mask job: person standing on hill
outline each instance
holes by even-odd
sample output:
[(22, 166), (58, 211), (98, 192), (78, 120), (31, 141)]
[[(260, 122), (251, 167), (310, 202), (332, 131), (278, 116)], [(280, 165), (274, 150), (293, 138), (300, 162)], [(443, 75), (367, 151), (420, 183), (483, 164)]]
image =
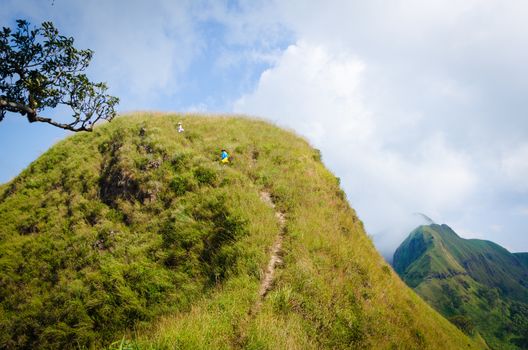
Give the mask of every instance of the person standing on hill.
[(221, 152), (221, 163), (225, 163), (223, 164), (229, 163), (229, 155), (225, 149), (222, 149)]
[(178, 133), (180, 133), (184, 132), (184, 129), (182, 125), (182, 122), (179, 122), (178, 125)]

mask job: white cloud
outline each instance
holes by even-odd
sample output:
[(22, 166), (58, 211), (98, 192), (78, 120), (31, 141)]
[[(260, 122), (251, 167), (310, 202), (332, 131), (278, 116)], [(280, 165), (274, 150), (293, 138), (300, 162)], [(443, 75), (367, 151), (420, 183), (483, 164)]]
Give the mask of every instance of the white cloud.
[(528, 191), (528, 143), (524, 143), (510, 150), (502, 157), (501, 168), (505, 181), (519, 191), (526, 192)]
[[(521, 1), (437, 1), (401, 0), (389, 2), (378, 0), (365, 2), (340, 0), (326, 1), (277, 1), (270, 5), (281, 22), (295, 34), (297, 44), (288, 48), (274, 66), (263, 74), (255, 90), (243, 96), (235, 105), (235, 110), (267, 116), (308, 136), (316, 146), (323, 150), (323, 157), (342, 182), (353, 204), (366, 224), (367, 230), (376, 237), (377, 246), (386, 253), (403, 238), (416, 222), (408, 214), (417, 211), (425, 212), (438, 222), (444, 222), (507, 246), (528, 250), (525, 229), (528, 222), (521, 216), (511, 217), (518, 207), (526, 207), (527, 152), (523, 146), (528, 138), (528, 123), (525, 97), (528, 93), (528, 27), (525, 19), (528, 15), (528, 3)], [(501, 225), (503, 234), (493, 233), (492, 225)], [(352, 73), (342, 68), (347, 66), (362, 67)], [(331, 72), (339, 72), (340, 79), (334, 79)]]
[(287, 49), (274, 67), (263, 73), (255, 90), (237, 101), (234, 108), (236, 112), (263, 115), (296, 130), (311, 140), (315, 146), (321, 149), (326, 163), (340, 176), (353, 204), (367, 224), (369, 231), (377, 234), (378, 247), (385, 251), (391, 250), (417, 221), (410, 214), (418, 210), (433, 215), (448, 207), (462, 204), (472, 194), (477, 180), (469, 165), (466, 156), (449, 147), (441, 133), (426, 136), (416, 145), (412, 153), (403, 153), (392, 150), (383, 137), (387, 130), (384, 124), (398, 125), (387, 115), (374, 115), (363, 102), (363, 76), (368, 66), (357, 57), (344, 51), (332, 55), (325, 47), (302, 41)]
[[(71, 2), (70, 7), (78, 16), (69, 20), (62, 20), (78, 34), (76, 40), (95, 50), (94, 63), (96, 76), (111, 81), (111, 87), (116, 91), (120, 91), (127, 99), (124, 104), (129, 108), (146, 107), (161, 96), (169, 95), (180, 87), (180, 78), (195, 56), (202, 49), (203, 41), (199, 39), (195, 31), (190, 6), (184, 2), (159, 1), (154, 4), (142, 1), (127, 1), (124, 10), (123, 3), (98, 0), (87, 2)], [(90, 31), (84, 31), (79, 28), (90, 28)], [(127, 16), (115, 15), (122, 12)]]
[(96, 81), (106, 81), (114, 94), (118, 94), (122, 99), (121, 106), (126, 109), (151, 108), (162, 99), (172, 95), (180, 88), (183, 75), (195, 58), (203, 48), (204, 41), (196, 30), (197, 22), (193, 3), (186, 1), (175, 2), (167, 0), (159, 0), (153, 3), (139, 0), (133, 0), (125, 2), (100, 0), (86, 1), (53, 1), (26, 0), (22, 1), (6, 0), (5, 12), (12, 16), (15, 12), (19, 16), (30, 20), (32, 24), (37, 26), (44, 21), (52, 21), (63, 35), (75, 37), (75, 47), (92, 49), (95, 53), (89, 69), (89, 77)]
[(289, 30), (279, 20), (276, 6), (272, 6), (272, 2), (265, 0), (241, 0), (236, 2), (224, 0), (220, 1), (216, 0), (198, 2), (202, 4), (199, 19), (203, 21), (212, 21), (222, 25), (222, 30), (225, 31), (224, 44), (242, 47), (258, 47), (261, 49), (273, 49), (277, 43), (285, 40), (289, 35)]
[(359, 80), (361, 72), (364, 68), (362, 62), (346, 54), (335, 56), (329, 55), (322, 46), (315, 46), (302, 42), (296, 45), (292, 45), (287, 48), (275, 67), (263, 72), (254, 93), (242, 97), (235, 105), (235, 112), (247, 112), (250, 105), (251, 112), (274, 119), (279, 120), (285, 124), (294, 127), (302, 133), (320, 142), (332, 136), (328, 131), (351, 135), (357, 138), (363, 138), (370, 133), (370, 120), (366, 117), (358, 91)]

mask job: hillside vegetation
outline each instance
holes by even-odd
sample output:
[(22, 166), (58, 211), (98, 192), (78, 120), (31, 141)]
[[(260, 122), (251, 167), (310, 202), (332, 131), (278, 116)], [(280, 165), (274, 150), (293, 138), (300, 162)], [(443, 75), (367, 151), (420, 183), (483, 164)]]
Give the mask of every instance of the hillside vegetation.
[(417, 227), (395, 252), (393, 264), (395, 269), (409, 286), (413, 287), (418, 293), (436, 309), (468, 333), (480, 332), (490, 346), (495, 349), (528, 349), (528, 267), (526, 263), (526, 253), (513, 254), (493, 242), (475, 239), (461, 239), (448, 225), (433, 225)]
[[(145, 114), (122, 117), (89, 133), (76, 135), (58, 143), (9, 183), (0, 188), (0, 348), (98, 348), (108, 346), (154, 349), (323, 349), (478, 349), (486, 346), (464, 335), (411, 291), (377, 253), (354, 211), (350, 208), (336, 178), (322, 165), (320, 153), (299, 137), (262, 121), (241, 118)], [(273, 288), (260, 303), (259, 288), (273, 242), (282, 229), (275, 212), (284, 213), (282, 263), (275, 272)], [(222, 147), (233, 155), (233, 162), (225, 166), (218, 161)], [(275, 209), (260, 199), (262, 191), (270, 193)], [(185, 133), (176, 133), (178, 121), (183, 121)]]
[(516, 258), (527, 268), (528, 268), (528, 253), (513, 253)]

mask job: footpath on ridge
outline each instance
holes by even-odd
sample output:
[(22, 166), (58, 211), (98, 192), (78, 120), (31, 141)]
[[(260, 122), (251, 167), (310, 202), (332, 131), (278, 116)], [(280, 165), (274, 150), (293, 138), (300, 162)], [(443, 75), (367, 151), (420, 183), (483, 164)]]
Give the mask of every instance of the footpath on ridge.
[(285, 223), (286, 221), (284, 213), (277, 211), (274, 203), (269, 192), (261, 190), (260, 195), (261, 200), (275, 210), (275, 215), (280, 225), (279, 232), (271, 248), (270, 257), (266, 270), (260, 284), (258, 299), (255, 303), (249, 310), (247, 316), (238, 327), (237, 336), (233, 344), (235, 348), (245, 348), (246, 336), (245, 331), (250, 320), (258, 313), (267, 294), (272, 289), (276, 267), (282, 263), (282, 244), (285, 232)]
[[(262, 280), (259, 293), (260, 299), (261, 300), (264, 298), (271, 288), (273, 281), (275, 269), (278, 264), (282, 263), (281, 255), (282, 251), (282, 245), (285, 229), (285, 214), (276, 210), (275, 214), (279, 222), (280, 226), (280, 230), (278, 235), (272, 247), (270, 259), (263, 279)], [(262, 200), (273, 208), (275, 208), (275, 205), (272, 200), (269, 192), (261, 192), (260, 194)]]

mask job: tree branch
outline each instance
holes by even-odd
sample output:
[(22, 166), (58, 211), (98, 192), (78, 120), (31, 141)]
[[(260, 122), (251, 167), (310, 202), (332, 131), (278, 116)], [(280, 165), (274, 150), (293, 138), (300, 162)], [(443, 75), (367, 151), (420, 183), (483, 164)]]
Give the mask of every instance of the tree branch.
[(43, 122), (50, 124), (57, 127), (76, 132), (81, 131), (92, 131), (93, 129), (91, 125), (87, 126), (86, 127), (83, 123), (80, 127), (75, 127), (70, 124), (65, 124), (56, 122), (50, 118), (42, 117), (37, 115), (36, 117), (35, 115), (34, 121)]
[(11, 112), (17, 113), (28, 116), (28, 119), (35, 117), (36, 117), (37, 114), (35, 110), (25, 105), (15, 102), (10, 101), (3, 99), (0, 98), (0, 107), (1, 109), (5, 109)]
[(9, 111), (12, 112), (27, 116), (29, 122), (42, 122), (47, 123), (51, 125), (75, 132), (82, 131), (93, 131), (92, 125), (85, 126), (84, 122), (80, 127), (76, 127), (71, 124), (58, 123), (50, 118), (43, 117), (37, 115), (36, 111), (22, 104), (10, 101), (5, 100), (0, 98), (0, 107)]

